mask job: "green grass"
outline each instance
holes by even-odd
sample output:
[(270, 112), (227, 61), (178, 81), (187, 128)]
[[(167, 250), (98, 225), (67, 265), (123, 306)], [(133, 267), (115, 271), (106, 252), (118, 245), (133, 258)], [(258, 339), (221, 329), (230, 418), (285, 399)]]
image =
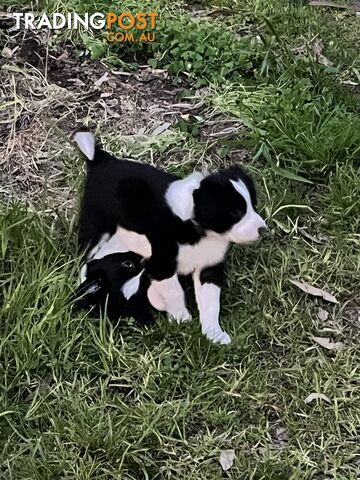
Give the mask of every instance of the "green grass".
[[(157, 138), (141, 134), (134, 142), (113, 130), (100, 132), (112, 151), (159, 163), (184, 174), (196, 167), (229, 163), (234, 148), (250, 148), (254, 156), (247, 166), (258, 183), (261, 209), (269, 224), (269, 233), (259, 245), (231, 248), (222, 303), (222, 323), (234, 340), (229, 347), (212, 346), (201, 334), (197, 319), (179, 327), (161, 317), (154, 328), (142, 330), (130, 320), (114, 326), (105, 318), (95, 319), (72, 313), (69, 298), (76, 283), (80, 259), (76, 255), (75, 219), (62, 210), (52, 211), (45, 198), (36, 208), (17, 202), (2, 202), (0, 214), (1, 281), (0, 324), (0, 435), (1, 449), (0, 478), (15, 480), (91, 479), (162, 480), (213, 480), (225, 477), (248, 480), (357, 480), (360, 461), (359, 339), (360, 211), (360, 136), (358, 91), (341, 82), (356, 79), (359, 57), (355, 55), (359, 20), (354, 16), (327, 10), (312, 9), (301, 2), (222, 1), (234, 11), (232, 16), (197, 22), (202, 34), (209, 29), (222, 29), (226, 40), (246, 29), (246, 42), (253, 63), (241, 63), (239, 70), (223, 71), (214, 43), (209, 63), (201, 57), (191, 70), (176, 62), (179, 50), (173, 53), (165, 40), (146, 56), (161, 59), (179, 81), (186, 69), (188, 97), (201, 97), (207, 106), (197, 118), (186, 119)], [(244, 121), (245, 128), (231, 138), (203, 143), (198, 135), (204, 123), (220, 118)], [(317, 63), (308, 45), (300, 58), (294, 50), (319, 33), (324, 45), (324, 52), (336, 66), (332, 70)], [(305, 295), (288, 281), (294, 277), (336, 294), (339, 306)], [(64, 159), (67, 182), (77, 185), (82, 168), (68, 147), (56, 156)], [(189, 17), (184, 5), (160, 5), (174, 13), (168, 26), (171, 30)], [(345, 343), (340, 353), (324, 350), (311, 337), (324, 336)], [(235, 449), (236, 459), (228, 474), (222, 473), (218, 458), (223, 449)], [(194, 53), (197, 36), (174, 33), (178, 49)], [(323, 393), (331, 400), (304, 403), (310, 393)], [(174, 164), (168, 160), (175, 149), (183, 151), (181, 159)], [(318, 319), (319, 307), (328, 311), (327, 321)], [(202, 8), (213, 10), (218, 3), (202, 2)], [(204, 83), (210, 87), (198, 93), (195, 88)], [(76, 3), (68, 2), (62, 7), (69, 9)], [(56, 10), (60, 4), (52, 3), (49, 8)]]

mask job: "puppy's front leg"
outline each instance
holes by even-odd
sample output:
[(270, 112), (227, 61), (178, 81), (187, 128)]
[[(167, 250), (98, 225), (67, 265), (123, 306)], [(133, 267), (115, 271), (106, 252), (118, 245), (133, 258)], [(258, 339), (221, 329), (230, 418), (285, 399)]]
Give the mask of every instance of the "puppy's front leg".
[(222, 264), (205, 269), (201, 271), (197, 270), (194, 272), (193, 276), (196, 299), (199, 311), (200, 320), (203, 334), (207, 336), (212, 342), (223, 344), (229, 344), (231, 340), (230, 336), (224, 331), (221, 328), (219, 323), (220, 303), (220, 294), (221, 290), (219, 285), (221, 278), (223, 275), (223, 265)]

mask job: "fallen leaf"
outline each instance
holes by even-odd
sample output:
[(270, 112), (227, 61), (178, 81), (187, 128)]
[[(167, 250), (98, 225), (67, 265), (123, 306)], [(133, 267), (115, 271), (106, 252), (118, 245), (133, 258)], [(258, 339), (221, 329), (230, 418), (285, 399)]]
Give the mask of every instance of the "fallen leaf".
[(288, 428), (283, 424), (281, 423), (277, 425), (276, 424), (271, 426), (270, 428), (270, 432), (271, 438), (273, 445), (277, 448), (285, 448), (288, 443), (289, 439), (289, 435)]
[(164, 122), (164, 123), (160, 125), (156, 128), (154, 130), (152, 133), (154, 134), (152, 135), (158, 135), (162, 133), (168, 129), (172, 124), (171, 122)]
[(317, 315), (320, 321), (326, 321), (328, 319), (329, 313), (325, 310), (320, 307), (318, 310)]
[(316, 39), (313, 45), (314, 54), (316, 59), (319, 63), (328, 67), (333, 66), (333, 63), (322, 54), (323, 46), (323, 45), (321, 41), (322, 40)]
[(307, 396), (305, 400), (304, 400), (307, 405), (315, 400), (323, 400), (329, 403), (331, 403), (331, 401), (325, 394), (319, 393), (311, 393), (311, 394)]
[(99, 79), (94, 82), (94, 84), (96, 87), (100, 87), (102, 84), (108, 80), (108, 76), (109, 76), (108, 72), (107, 72), (103, 74)]
[(318, 244), (322, 244), (326, 242), (328, 239), (329, 238), (322, 234), (315, 236), (310, 235), (304, 228), (299, 228), (299, 232), (305, 237)]
[(337, 304), (339, 303), (335, 297), (331, 294), (319, 288), (315, 287), (312, 286), (304, 282), (302, 282), (295, 280), (290, 280), (290, 282), (299, 288), (306, 293), (310, 294), (311, 295), (321, 297), (325, 300), (329, 302)]
[(69, 54), (67, 50), (65, 50), (57, 59), (57, 61), (63, 61), (68, 59), (69, 58)]
[(110, 108), (107, 108), (106, 110), (109, 116), (115, 118), (120, 118), (120, 114)]
[(312, 337), (312, 340), (327, 350), (338, 351), (342, 350), (344, 348), (344, 344), (341, 342), (332, 342), (329, 338), (321, 337)]
[(229, 470), (232, 466), (235, 459), (235, 452), (232, 448), (231, 450), (223, 450), (220, 452), (220, 456), (219, 461), (223, 470), (225, 471)]
[(2, 56), (6, 58), (11, 58), (12, 56), (13, 51), (9, 48), (8, 47), (4, 47), (2, 51)]
[(85, 83), (81, 80), (78, 78), (70, 78), (69, 81), (70, 82), (77, 86), (85, 86)]

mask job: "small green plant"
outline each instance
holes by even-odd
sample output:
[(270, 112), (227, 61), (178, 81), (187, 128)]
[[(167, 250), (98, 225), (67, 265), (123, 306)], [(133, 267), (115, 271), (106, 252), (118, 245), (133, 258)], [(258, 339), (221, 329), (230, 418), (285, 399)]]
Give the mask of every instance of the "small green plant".
[(238, 38), (230, 32), (226, 31), (207, 21), (191, 20), (186, 16), (179, 20), (171, 22), (161, 33), (161, 42), (158, 46), (158, 50), (155, 54), (154, 58), (148, 61), (154, 67), (161, 66), (167, 68), (170, 73), (177, 75), (184, 73), (193, 79), (195, 87), (203, 86), (212, 83), (219, 84), (228, 79), (237, 79), (242, 75), (250, 75), (259, 59), (259, 47), (255, 47), (248, 38)]

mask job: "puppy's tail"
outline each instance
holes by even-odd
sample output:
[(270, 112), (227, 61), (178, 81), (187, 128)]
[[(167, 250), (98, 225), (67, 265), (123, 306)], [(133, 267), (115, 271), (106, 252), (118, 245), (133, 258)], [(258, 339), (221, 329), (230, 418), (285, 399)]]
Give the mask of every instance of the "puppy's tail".
[(96, 140), (94, 134), (88, 131), (81, 131), (77, 132), (74, 139), (82, 153), (84, 154), (88, 161), (92, 162), (96, 160), (96, 155), (97, 151)]

